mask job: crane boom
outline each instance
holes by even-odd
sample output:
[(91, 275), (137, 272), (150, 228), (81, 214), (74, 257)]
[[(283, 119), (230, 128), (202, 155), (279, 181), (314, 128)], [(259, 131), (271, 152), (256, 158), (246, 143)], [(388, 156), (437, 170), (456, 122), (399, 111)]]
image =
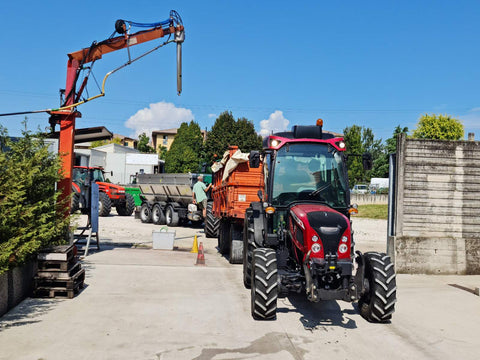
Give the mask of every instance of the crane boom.
[(139, 44), (163, 37), (170, 34), (174, 34), (177, 32), (183, 32), (184, 28), (183, 25), (179, 25), (175, 26), (170, 26), (166, 28), (155, 28), (148, 30), (140, 31), (130, 35), (120, 36), (105, 40), (100, 43), (93, 46), (93, 48), (87, 48), (74, 52), (68, 54), (69, 59), (74, 59), (85, 64), (100, 59), (105, 54), (126, 48), (127, 47)]

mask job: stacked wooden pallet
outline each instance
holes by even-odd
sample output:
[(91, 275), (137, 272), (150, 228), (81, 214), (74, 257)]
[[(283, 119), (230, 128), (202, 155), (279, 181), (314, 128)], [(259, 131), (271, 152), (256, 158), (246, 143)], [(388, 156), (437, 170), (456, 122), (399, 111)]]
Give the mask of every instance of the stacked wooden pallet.
[(38, 272), (34, 279), (34, 291), (33, 295), (37, 297), (55, 297), (72, 298), (84, 287), (85, 272), (80, 263), (76, 254), (76, 249), (75, 245), (64, 245), (50, 248), (44, 250), (38, 254)]

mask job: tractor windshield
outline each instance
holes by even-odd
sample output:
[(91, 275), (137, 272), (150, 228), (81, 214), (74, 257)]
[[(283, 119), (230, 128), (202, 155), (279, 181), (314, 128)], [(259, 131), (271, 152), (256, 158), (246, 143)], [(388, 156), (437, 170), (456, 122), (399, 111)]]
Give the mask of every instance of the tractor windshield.
[(295, 201), (310, 200), (323, 202), (335, 208), (347, 207), (347, 193), (348, 189), (346, 168), (344, 164), (342, 154), (325, 144), (319, 143), (298, 143), (294, 144), (287, 144), (277, 151), (273, 171), (272, 205), (287, 205)]
[(105, 182), (105, 181), (102, 170), (100, 169), (93, 169), (93, 180), (96, 182)]

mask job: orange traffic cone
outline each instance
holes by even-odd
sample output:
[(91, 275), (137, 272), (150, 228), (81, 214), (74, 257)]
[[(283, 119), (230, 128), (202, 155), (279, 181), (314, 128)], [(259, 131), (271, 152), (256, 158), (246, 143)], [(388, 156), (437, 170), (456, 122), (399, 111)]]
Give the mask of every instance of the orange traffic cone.
[(204, 253), (203, 244), (204, 243), (200, 242), (198, 251), (197, 260), (195, 265), (205, 265), (205, 260)]
[(197, 235), (195, 235), (194, 238), (194, 242), (192, 248), (190, 252), (193, 253), (198, 253), (198, 248)]

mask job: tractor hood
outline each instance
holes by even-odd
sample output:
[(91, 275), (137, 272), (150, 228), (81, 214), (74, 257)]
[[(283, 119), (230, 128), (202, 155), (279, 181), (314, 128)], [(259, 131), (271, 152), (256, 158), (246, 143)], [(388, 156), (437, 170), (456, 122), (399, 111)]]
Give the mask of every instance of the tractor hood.
[(101, 186), (109, 188), (116, 191), (120, 193), (125, 192), (125, 188), (121, 186), (110, 183), (104, 182), (95, 182), (100, 186)]
[(309, 235), (316, 233), (320, 238), (323, 244), (323, 254), (336, 254), (341, 240), (343, 236), (347, 236), (346, 243), (350, 246), (350, 236), (351, 232), (349, 219), (345, 216), (337, 211), (327, 206), (318, 204), (299, 204), (291, 207), (290, 212), (292, 217), (295, 222), (305, 229), (304, 231)]

